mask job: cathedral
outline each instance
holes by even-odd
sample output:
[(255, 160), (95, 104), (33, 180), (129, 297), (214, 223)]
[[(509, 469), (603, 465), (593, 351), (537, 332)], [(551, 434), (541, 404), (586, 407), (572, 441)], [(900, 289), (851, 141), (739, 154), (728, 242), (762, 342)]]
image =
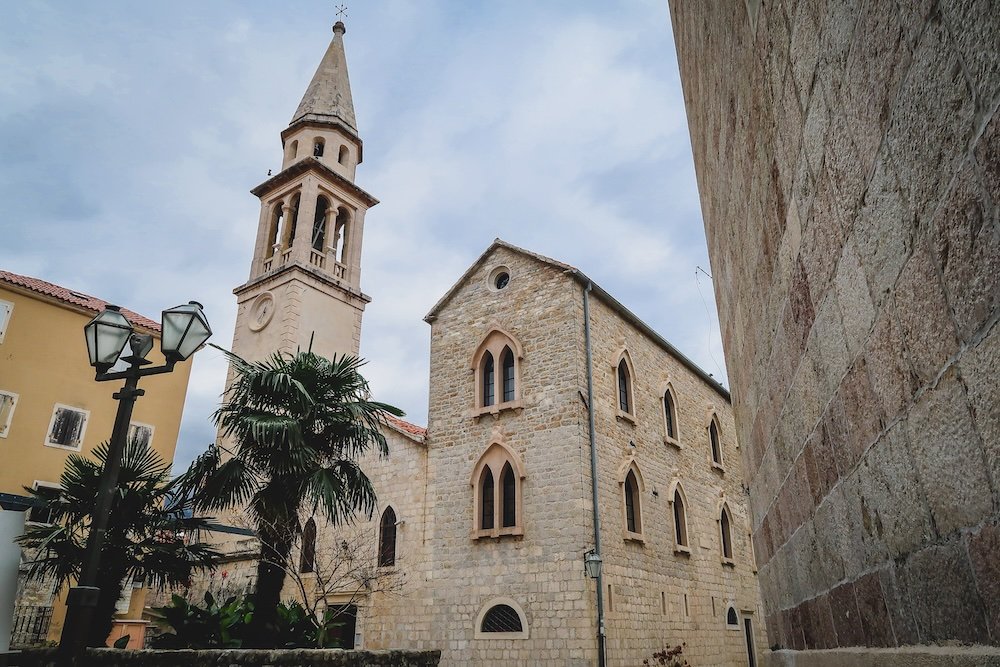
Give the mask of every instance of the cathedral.
[[(441, 649), (443, 665), (640, 665), (661, 650), (679, 645), (692, 665), (756, 665), (765, 644), (745, 485), (729, 392), (577, 268), (496, 239), (424, 317), (431, 329), (428, 427), (389, 418), (385, 429), (390, 455), (360, 461), (375, 487), (380, 505), (372, 519), (346, 527), (329, 527), (318, 517), (303, 517), (304, 530), (286, 592), (289, 598), (304, 596), (313, 608), (341, 610), (343, 645), (361, 648)], [(331, 42), (288, 127), (282, 131), (282, 170), (252, 190), (262, 204), (249, 279), (234, 290), (239, 304), (232, 351), (248, 360), (307, 347), (324, 356), (359, 353), (366, 297), (361, 281), (365, 215), (378, 201), (354, 182), (363, 147), (353, 106), (344, 46), (345, 25), (337, 22)], [(228, 585), (246, 583), (253, 570), (254, 541), (226, 537)]]

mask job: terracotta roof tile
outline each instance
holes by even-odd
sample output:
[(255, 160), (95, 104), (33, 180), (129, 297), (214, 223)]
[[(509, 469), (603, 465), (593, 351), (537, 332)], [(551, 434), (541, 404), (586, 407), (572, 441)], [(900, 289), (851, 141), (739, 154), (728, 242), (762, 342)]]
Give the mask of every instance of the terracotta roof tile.
[[(0, 270), (0, 283), (7, 283), (33, 292), (51, 297), (68, 304), (84, 308), (96, 314), (104, 309), (109, 303), (101, 299), (39, 279)], [(160, 333), (160, 324), (123, 307), (121, 311), (132, 324)]]
[(416, 425), (396, 417), (385, 412), (384, 416), (387, 423), (394, 428), (405, 433), (420, 439), (426, 438), (427, 429)]

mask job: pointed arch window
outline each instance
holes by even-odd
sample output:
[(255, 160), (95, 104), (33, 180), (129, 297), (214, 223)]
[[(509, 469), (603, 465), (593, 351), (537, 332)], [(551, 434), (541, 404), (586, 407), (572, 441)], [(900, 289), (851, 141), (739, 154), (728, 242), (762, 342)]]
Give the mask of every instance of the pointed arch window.
[(718, 420), (717, 415), (713, 413), (710, 420), (708, 428), (708, 433), (712, 465), (717, 468), (723, 469), (723, 453)]
[(491, 469), (487, 466), (483, 471), (481, 478), (480, 493), (480, 513), (479, 530), (491, 530), (494, 528), (495, 510), (495, 490), (494, 477)]
[(290, 143), (289, 152), (289, 159), (293, 159), (297, 156), (298, 148), (298, 140), (295, 140)]
[(493, 354), (487, 351), (484, 356), (483, 362), (482, 379), (482, 405), (486, 407), (494, 405), (495, 399), (495, 370)]
[(345, 145), (341, 145), (339, 150), (338, 159), (339, 164), (343, 165), (347, 164), (349, 154), (348, 149)]
[(502, 528), (508, 528), (516, 525), (516, 507), (517, 503), (516, 494), (516, 484), (514, 472), (509, 461), (504, 464), (501, 475), (501, 504)]
[(504, 409), (520, 407), (520, 360), (522, 355), (520, 345), (508, 333), (498, 330), (493, 330), (484, 339), (478, 347), (473, 359), (476, 382), (476, 399), (475, 403), (476, 415), (486, 412), (497, 412)]
[(623, 350), (618, 356), (613, 367), (615, 377), (617, 416), (635, 425), (634, 371), (628, 351)]
[(313, 157), (321, 157), (324, 155), (325, 145), (325, 140), (321, 137), (317, 137), (314, 139), (313, 150)]
[(503, 375), (502, 379), (503, 397), (503, 402), (509, 402), (515, 400), (515, 364), (514, 355), (509, 346), (504, 348), (502, 355), (502, 371)]
[(626, 477), (625, 488), (626, 522), (627, 530), (632, 533), (641, 533), (641, 527), (639, 511), (639, 504), (637, 482), (634, 474), (631, 470)]
[(301, 538), (300, 558), (299, 569), (300, 573), (310, 573), (314, 571), (315, 565), (315, 557), (317, 532), (315, 520), (311, 516), (303, 528)]
[(675, 483), (671, 499), (674, 529), (674, 550), (678, 553), (690, 553), (688, 527), (686, 512), (686, 505), (682, 488), (679, 483)]
[(732, 526), (732, 522), (728, 504), (724, 503), (721, 510), (719, 519), (720, 533), (720, 542), (722, 561), (725, 564), (733, 565), (733, 555), (732, 534), (731, 530)]
[(641, 474), (634, 460), (630, 460), (620, 474), (619, 480), (622, 490), (624, 537), (627, 540), (643, 541), (642, 506), (641, 502), (644, 485)]
[(680, 446), (678, 417), (675, 397), (672, 387), (668, 384), (663, 394), (664, 437), (666, 443)]
[(382, 567), (388, 567), (395, 565), (396, 555), (396, 540), (397, 518), (393, 509), (390, 505), (385, 510), (380, 521), (378, 557), (378, 564)]
[(522, 481), (524, 477), (524, 470), (519, 457), (514, 451), (502, 443), (494, 442), (479, 459), (473, 471), (472, 483), (474, 490), (474, 514), (475, 518), (474, 537), (499, 537), (503, 535), (523, 535), (522, 510)]
[(624, 359), (618, 364), (618, 380), (619, 408), (622, 412), (631, 413), (631, 404), (629, 394), (631, 380), (628, 368)]

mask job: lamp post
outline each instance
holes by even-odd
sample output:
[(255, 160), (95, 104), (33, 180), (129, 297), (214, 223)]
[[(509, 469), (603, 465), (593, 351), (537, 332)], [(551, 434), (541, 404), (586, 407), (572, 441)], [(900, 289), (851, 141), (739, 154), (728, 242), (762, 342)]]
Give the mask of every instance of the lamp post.
[[(163, 311), (161, 322), (161, 349), (166, 361), (162, 366), (147, 367), (151, 362), (145, 358), (153, 346), (153, 336), (136, 333), (118, 307), (109, 305), (84, 327), (90, 364), (96, 369), (95, 381), (125, 380), (124, 387), (113, 395), (119, 403), (111, 437), (107, 464), (102, 472), (80, 577), (78, 585), (71, 588), (67, 597), (67, 612), (60, 642), (61, 664), (72, 665), (85, 649), (93, 608), (97, 605), (100, 593), (97, 585), (102, 550), (132, 413), (136, 399), (146, 393), (136, 385), (141, 377), (172, 372), (176, 364), (187, 359), (208, 340), (212, 332), (200, 304), (193, 302)], [(109, 372), (125, 349), (127, 343), (130, 348), (131, 355), (121, 358), (129, 365), (125, 370)]]

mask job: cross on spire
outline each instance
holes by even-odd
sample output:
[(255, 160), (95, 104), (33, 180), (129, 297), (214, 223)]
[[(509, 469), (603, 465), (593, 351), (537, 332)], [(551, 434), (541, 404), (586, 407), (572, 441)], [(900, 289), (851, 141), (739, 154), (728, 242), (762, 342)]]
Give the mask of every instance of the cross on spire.
[(338, 21), (342, 21), (346, 17), (347, 13), (347, 7), (344, 3), (336, 6), (336, 14), (338, 18)]

